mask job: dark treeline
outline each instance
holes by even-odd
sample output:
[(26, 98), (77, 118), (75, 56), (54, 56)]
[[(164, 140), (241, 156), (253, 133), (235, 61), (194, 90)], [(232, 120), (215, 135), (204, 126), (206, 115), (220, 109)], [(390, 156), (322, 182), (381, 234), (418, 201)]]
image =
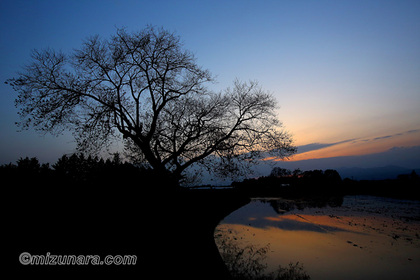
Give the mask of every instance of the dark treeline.
[(343, 186), (345, 194), (352, 195), (369, 195), (380, 196), (404, 199), (420, 200), (420, 176), (413, 170), (411, 174), (404, 174), (398, 175), (397, 179), (375, 180), (362, 180), (358, 181), (347, 178), (343, 180)]
[[(1, 190), (8, 203), (7, 219), (11, 219), (8, 228), (9, 239), (13, 249), (11, 253), (13, 264), (20, 276), (41, 275), (48, 273), (54, 276), (71, 273), (75, 276), (82, 274), (113, 276), (117, 278), (123, 275), (143, 275), (145, 271), (157, 271), (162, 268), (159, 260), (163, 258), (169, 260), (163, 264), (167, 272), (164, 276), (183, 275), (183, 279), (212, 279), (229, 279), (227, 270), (214, 243), (214, 229), (221, 219), (236, 209), (248, 203), (251, 196), (278, 196), (310, 199), (300, 199), (297, 205), (272, 205), (279, 209), (311, 206), (340, 205), (342, 196), (346, 194), (384, 194), (412, 199), (418, 197), (419, 178), (417, 174), (401, 175), (397, 180), (383, 181), (354, 181), (341, 178), (336, 170), (288, 171), (277, 167), (270, 176), (233, 183), (230, 190), (200, 190), (170, 191), (171, 185), (165, 186), (165, 178), (149, 169), (122, 161), (118, 154), (107, 160), (81, 154), (68, 155), (64, 155), (53, 164), (41, 164), (37, 158), (21, 158), (14, 164), (0, 165), (0, 177), (6, 183)], [(97, 254), (103, 257), (107, 255), (135, 255), (139, 258), (136, 266), (27, 266), (23, 267), (17, 260), (22, 251), (34, 254)], [(184, 257), (178, 257), (182, 252)]]
[(328, 196), (338, 196), (343, 195), (341, 186), (342, 184), (342, 180), (339, 174), (336, 170), (314, 170), (302, 172), (298, 169), (293, 171), (276, 167), (273, 170), (270, 175), (253, 179), (247, 179), (241, 182), (233, 182), (233, 186), (246, 192), (251, 196), (280, 196), (289, 197)]
[(411, 174), (401, 174), (396, 179), (378, 180), (364, 180), (358, 181), (347, 178), (343, 179), (336, 170), (329, 169), (325, 170), (312, 170), (303, 172), (298, 169), (293, 171), (276, 167), (272, 171), (270, 175), (253, 179), (247, 179), (241, 182), (235, 182), (231, 185), (246, 192), (251, 196), (279, 196), (296, 198), (307, 197), (325, 197), (351, 195), (370, 195), (391, 197), (395, 198), (412, 199), (420, 200), (420, 176), (413, 171)]
[[(165, 186), (165, 177), (147, 168), (122, 161), (118, 155), (106, 160), (81, 154), (76, 154), (69, 156), (63, 156), (53, 164), (41, 164), (37, 158), (21, 158), (14, 164), (0, 165), (0, 175), (4, 183), (2, 193), (7, 201), (7, 240), (11, 244), (10, 261), (16, 272), (22, 278), (38, 274), (51, 276), (54, 280), (64, 275), (70, 275), (74, 278), (82, 275), (94, 278), (106, 276), (116, 278), (127, 278), (134, 275), (142, 277), (163, 269), (161, 273), (165, 279), (178, 274), (184, 279), (227, 279), (228, 272), (214, 242), (214, 229), (221, 219), (237, 208), (248, 203), (248, 199), (235, 190), (171, 190), (173, 185)], [(40, 266), (22, 266), (18, 261), (21, 252), (43, 255), (47, 253), (63, 255), (99, 255), (103, 258), (108, 255), (137, 255), (137, 264), (130, 266)]]
[[(3, 181), (8, 180), (22, 187), (28, 183), (32, 186), (37, 183), (41, 184), (37, 187), (58, 186), (62, 185), (71, 186), (83, 186), (87, 185), (94, 186), (101, 186), (105, 187), (117, 182), (120, 187), (125, 183), (136, 181), (136, 186), (140, 187), (143, 185), (147, 188), (147, 182), (153, 181), (156, 177), (150, 169), (128, 163), (122, 161), (118, 153), (115, 153), (112, 158), (104, 160), (103, 158), (88, 156), (81, 154), (64, 155), (58, 159), (56, 163), (52, 164), (41, 164), (36, 157), (28, 158), (20, 158), (15, 164), (11, 163), (0, 166), (0, 175)], [(137, 180), (140, 176), (143, 180)]]
[[(105, 188), (105, 187), (134, 188), (138, 191), (152, 191), (152, 189), (160, 189), (165, 187), (164, 177), (143, 166), (133, 164), (123, 161), (118, 153), (107, 159), (85, 155), (81, 154), (63, 155), (53, 164), (41, 164), (36, 157), (20, 158), (15, 164), (11, 163), (0, 166), (0, 175), (3, 181), (11, 182), (21, 187), (30, 187), (36, 184), (40, 187), (47, 187), (70, 186), (74, 188), (88, 186), (94, 189), (98, 187)], [(287, 196), (291, 197), (320, 196), (367, 195), (373, 195), (399, 198), (420, 199), (420, 176), (414, 171), (410, 174), (401, 174), (396, 179), (378, 180), (364, 180), (358, 181), (347, 178), (343, 179), (337, 171), (332, 169), (303, 171), (297, 169), (293, 171), (275, 166), (270, 175), (252, 179), (246, 179), (240, 182), (233, 182), (231, 186), (250, 196)], [(154, 188), (157, 183), (159, 187)]]

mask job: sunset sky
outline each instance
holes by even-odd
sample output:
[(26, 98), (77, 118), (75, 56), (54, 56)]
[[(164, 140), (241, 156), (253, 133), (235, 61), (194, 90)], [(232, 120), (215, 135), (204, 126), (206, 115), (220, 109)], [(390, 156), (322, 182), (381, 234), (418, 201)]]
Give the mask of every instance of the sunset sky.
[(199, 65), (210, 70), (218, 79), (213, 89), (221, 90), (231, 85), (235, 78), (242, 80), (258, 80), (261, 86), (275, 96), (280, 106), (278, 114), (286, 129), (292, 134), (299, 151), (291, 160), (370, 154), (383, 152), (395, 147), (411, 147), (420, 145), (420, 1), (399, 0), (281, 1), (126, 1), (120, 0), (106, 1), (43, 1), (1, 0), (0, 5), (0, 81), (0, 164), (16, 161), (19, 157), (36, 156), (43, 162), (53, 162), (63, 154), (74, 152), (75, 145), (70, 134), (57, 137), (39, 134), (31, 130), (19, 132), (14, 123), (19, 120), (14, 103), (15, 95), (11, 88), (2, 82), (12, 77), (29, 61), (31, 49), (52, 48), (68, 52), (81, 46), (82, 40), (94, 33), (107, 38), (120, 27), (126, 27), (128, 31), (139, 30), (150, 24), (176, 32), (181, 37), (185, 47), (195, 54)]

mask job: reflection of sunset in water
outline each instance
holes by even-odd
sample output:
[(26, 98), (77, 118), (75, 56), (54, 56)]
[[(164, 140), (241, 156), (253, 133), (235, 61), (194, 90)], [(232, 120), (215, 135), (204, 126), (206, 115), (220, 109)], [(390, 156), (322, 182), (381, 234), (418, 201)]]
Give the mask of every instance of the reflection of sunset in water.
[(356, 197), (345, 198), (343, 206), (336, 208), (307, 208), (303, 210), (293, 210), (283, 215), (279, 215), (271, 209), (270, 204), (254, 201), (248, 205), (238, 210), (240, 215), (249, 217), (235, 217), (235, 211), (218, 228), (224, 230), (230, 230), (240, 243), (262, 246), (270, 244), (270, 249), (266, 260), (270, 269), (274, 270), (279, 264), (285, 265), (291, 262), (301, 262), (312, 279), (417, 279), (420, 274), (420, 223), (418, 219), (420, 203), (416, 202), (399, 203), (395, 200), (381, 201), (377, 198), (367, 197), (362, 201), (358, 201)]

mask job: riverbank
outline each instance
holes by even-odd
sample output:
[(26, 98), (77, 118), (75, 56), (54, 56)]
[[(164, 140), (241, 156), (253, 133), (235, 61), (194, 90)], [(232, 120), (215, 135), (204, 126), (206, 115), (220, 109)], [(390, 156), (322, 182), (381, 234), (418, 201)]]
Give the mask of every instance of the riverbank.
[[(174, 191), (167, 193), (159, 191), (159, 186), (152, 190), (140, 192), (133, 186), (124, 185), (118, 186), (27, 186), (9, 186), (6, 193), (7, 201), (6, 238), (9, 251), (7, 258), (15, 276), (27, 277), (60, 278), (64, 276), (78, 277), (82, 276), (126, 278), (131, 276), (165, 278), (180, 277), (184, 279), (221, 279), (228, 278), (227, 270), (219, 254), (213, 238), (214, 229), (221, 219), (234, 210), (246, 204), (250, 200), (234, 190), (196, 190)], [(34, 255), (67, 255), (78, 256), (97, 255), (103, 261), (106, 256), (136, 256), (137, 262), (133, 265), (94, 265), (90, 263), (86, 265), (23, 265), (19, 261), (19, 257), (24, 251)]]

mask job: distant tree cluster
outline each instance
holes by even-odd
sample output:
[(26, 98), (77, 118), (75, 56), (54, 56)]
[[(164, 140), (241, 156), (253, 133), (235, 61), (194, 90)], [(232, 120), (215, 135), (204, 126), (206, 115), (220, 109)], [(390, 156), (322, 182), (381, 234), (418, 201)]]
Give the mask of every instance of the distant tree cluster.
[(135, 180), (136, 176), (147, 176), (147, 170), (122, 161), (118, 153), (114, 154), (112, 158), (104, 160), (103, 158), (88, 156), (81, 154), (64, 155), (58, 159), (56, 163), (52, 164), (41, 164), (36, 157), (28, 158), (30, 157), (20, 158), (15, 164), (11, 163), (0, 166), (0, 175), (3, 180), (10, 179), (9, 182), (34, 185), (36, 182), (42, 185), (65, 185), (84, 184), (99, 185), (107, 183), (124, 182), (124, 177), (126, 181)]
[(313, 181), (327, 182), (332, 183), (336, 183), (341, 181), (341, 177), (337, 171), (332, 169), (328, 169), (324, 171), (322, 170), (312, 170), (303, 172), (299, 169), (296, 169), (293, 171), (279, 167), (274, 167), (271, 172), (269, 176), (271, 177), (284, 178), (301, 178)]
[(322, 170), (315, 170), (307, 171), (303, 172), (302, 177), (303, 181), (306, 183), (321, 184), (332, 185), (341, 183), (342, 180), (341, 177), (337, 171), (332, 169), (328, 169), (324, 171)]
[(278, 167), (274, 167), (271, 172), (270, 175), (270, 176), (275, 177), (284, 177), (291, 176), (292, 174), (292, 172), (290, 170)]
[(409, 174), (401, 174), (397, 176), (398, 180), (408, 182), (418, 182), (420, 181), (420, 177), (414, 170)]
[(401, 174), (397, 176), (397, 179), (375, 180), (362, 180), (358, 181), (354, 180), (348, 178), (344, 179), (343, 183), (346, 194), (350, 194), (355, 195), (355, 194), (372, 195), (405, 199), (411, 199), (420, 200), (420, 177), (414, 170), (409, 174)]
[(340, 174), (335, 170), (329, 169), (324, 171), (322, 170), (312, 170), (302, 172), (299, 168), (293, 171), (278, 167), (274, 167), (269, 176), (261, 177), (257, 179), (248, 179), (238, 183), (236, 182), (232, 185), (248, 192), (252, 195), (274, 195), (293, 196), (336, 195), (341, 194), (342, 188), (341, 189), (342, 180)]
[(400, 174), (397, 179), (377, 180), (365, 180), (357, 181), (346, 178), (343, 180), (338, 172), (332, 169), (322, 170), (311, 170), (302, 172), (301, 170), (297, 169), (293, 171), (279, 167), (274, 167), (269, 176), (252, 179), (247, 179), (242, 182), (235, 182), (231, 185), (246, 192), (251, 196), (268, 196), (313, 197), (321, 197), (351, 195), (371, 195), (409, 199), (420, 199), (420, 177), (414, 170), (409, 174)]

